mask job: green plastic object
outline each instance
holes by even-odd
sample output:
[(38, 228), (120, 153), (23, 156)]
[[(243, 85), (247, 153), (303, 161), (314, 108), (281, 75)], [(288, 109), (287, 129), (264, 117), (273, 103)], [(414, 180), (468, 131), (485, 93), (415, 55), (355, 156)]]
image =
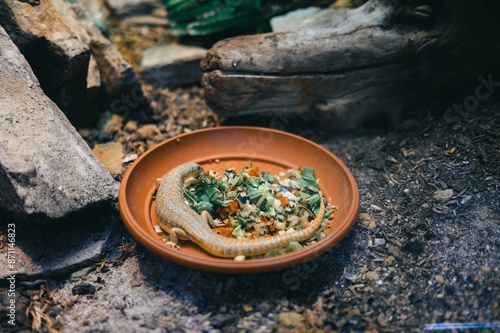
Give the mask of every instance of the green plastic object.
[(292, 8), (287, 5), (272, 4), (271, 1), (251, 0), (166, 0), (165, 3), (169, 20), (173, 23), (172, 32), (176, 35), (189, 35), (193, 36), (206, 35), (234, 28), (247, 28), (258, 30), (269, 30), (269, 21), (272, 17), (284, 13)]

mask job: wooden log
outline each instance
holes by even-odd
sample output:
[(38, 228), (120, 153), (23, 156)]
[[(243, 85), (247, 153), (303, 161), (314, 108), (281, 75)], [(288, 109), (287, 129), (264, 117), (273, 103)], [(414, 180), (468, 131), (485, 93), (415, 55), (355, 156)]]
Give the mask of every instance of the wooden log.
[(324, 127), (339, 129), (350, 129), (367, 119), (383, 113), (395, 112), (451, 89), (464, 82), (495, 66), (500, 52), (500, 26), (495, 23), (495, 13), (499, 12), (500, 5), (492, 0), (469, 1), (465, 0), (429, 0), (425, 3), (412, 1), (371, 0), (361, 7), (350, 11), (344, 19), (335, 23), (330, 22), (305, 28), (298, 31), (245, 36), (223, 40), (212, 47), (202, 62), (203, 77), (202, 82), (207, 103), (224, 116), (264, 113), (275, 111), (311, 115)]

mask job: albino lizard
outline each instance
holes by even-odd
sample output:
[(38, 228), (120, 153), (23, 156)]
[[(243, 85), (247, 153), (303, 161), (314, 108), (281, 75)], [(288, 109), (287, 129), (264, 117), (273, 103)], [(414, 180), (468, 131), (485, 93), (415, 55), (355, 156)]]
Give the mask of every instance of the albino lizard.
[(202, 170), (200, 165), (193, 163), (185, 163), (168, 172), (164, 178), (159, 180), (156, 196), (156, 211), (161, 228), (170, 234), (170, 240), (166, 245), (179, 249), (179, 239), (192, 241), (211, 254), (220, 257), (233, 258), (241, 255), (252, 256), (264, 254), (273, 249), (286, 247), (291, 241), (300, 242), (311, 238), (320, 226), (324, 216), (325, 207), (321, 192), (319, 192), (320, 198), (320, 209), (314, 220), (304, 229), (286, 234), (253, 239), (239, 239), (222, 236), (211, 230), (209, 224), (213, 226), (217, 225), (208, 212), (204, 211), (199, 215), (186, 204), (183, 192), (184, 181), (190, 177), (196, 177)]

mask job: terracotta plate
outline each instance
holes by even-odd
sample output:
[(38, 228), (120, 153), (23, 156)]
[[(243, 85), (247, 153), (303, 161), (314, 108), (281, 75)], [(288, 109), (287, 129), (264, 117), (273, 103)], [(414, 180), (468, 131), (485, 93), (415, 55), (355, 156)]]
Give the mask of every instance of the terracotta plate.
[[(253, 127), (220, 127), (191, 132), (168, 140), (149, 150), (133, 163), (124, 175), (119, 192), (119, 209), (126, 227), (135, 238), (149, 250), (171, 261), (197, 269), (228, 273), (253, 273), (278, 270), (306, 262), (320, 255), (338, 243), (355, 224), (359, 207), (359, 194), (355, 179), (343, 163), (329, 151), (314, 143), (298, 136), (270, 129)], [(242, 262), (211, 256), (193, 243), (184, 241), (180, 250), (168, 248), (154, 230), (157, 219), (154, 209), (154, 201), (155, 181), (176, 166), (189, 161), (199, 163), (206, 171), (210, 168), (219, 171), (233, 167), (240, 168), (251, 162), (261, 170), (276, 174), (289, 168), (299, 168), (306, 166), (313, 168), (318, 179), (320, 188), (331, 203), (338, 206), (339, 210), (335, 213), (326, 237), (312, 245), (293, 253), (270, 258), (248, 259)]]

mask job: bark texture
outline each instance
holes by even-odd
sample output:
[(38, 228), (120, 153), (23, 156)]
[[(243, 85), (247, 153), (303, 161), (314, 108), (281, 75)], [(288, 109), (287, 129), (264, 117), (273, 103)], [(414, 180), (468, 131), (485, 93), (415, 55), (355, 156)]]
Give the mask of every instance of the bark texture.
[(202, 62), (203, 77), (202, 82), (207, 103), (224, 116), (276, 112), (299, 113), (313, 116), (323, 127), (339, 129), (350, 129), (367, 119), (376, 115), (401, 110), (437, 94), (442, 93), (496, 65), (500, 51), (500, 26), (494, 21), (500, 5), (492, 0), (471, 1), (465, 0), (392, 1), (384, 0), (371, 0), (361, 7), (350, 11), (344, 18), (290, 32), (244, 36), (224, 40), (214, 45)]

